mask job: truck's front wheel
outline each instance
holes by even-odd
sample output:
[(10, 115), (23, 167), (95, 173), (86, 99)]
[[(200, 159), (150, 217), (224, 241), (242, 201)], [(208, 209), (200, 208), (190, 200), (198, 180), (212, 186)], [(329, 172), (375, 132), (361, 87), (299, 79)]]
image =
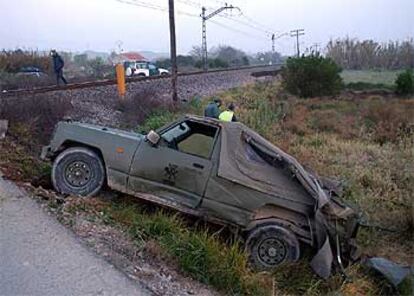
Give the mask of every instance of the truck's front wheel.
[(65, 150), (55, 159), (52, 170), (52, 182), (56, 191), (67, 194), (83, 196), (91, 196), (97, 193), (103, 186), (105, 178), (105, 170), (102, 160), (93, 150), (82, 147), (73, 147)]

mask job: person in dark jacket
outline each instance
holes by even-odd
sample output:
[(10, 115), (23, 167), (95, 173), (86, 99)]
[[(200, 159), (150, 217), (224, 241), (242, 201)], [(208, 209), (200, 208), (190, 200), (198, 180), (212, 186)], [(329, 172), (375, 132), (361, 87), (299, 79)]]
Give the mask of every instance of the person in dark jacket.
[(63, 76), (63, 72), (64, 62), (62, 58), (56, 51), (57, 50), (53, 50), (52, 49), (51, 54), (53, 61), (54, 71), (56, 75), (57, 85), (61, 84), (60, 83), (60, 80), (62, 80), (64, 84), (67, 84), (67, 82), (65, 78)]
[(221, 99), (217, 98), (212, 102), (210, 102), (207, 106), (204, 111), (204, 116), (207, 117), (214, 118), (218, 119), (218, 118), (220, 114), (220, 109), (219, 109), (222, 103)]

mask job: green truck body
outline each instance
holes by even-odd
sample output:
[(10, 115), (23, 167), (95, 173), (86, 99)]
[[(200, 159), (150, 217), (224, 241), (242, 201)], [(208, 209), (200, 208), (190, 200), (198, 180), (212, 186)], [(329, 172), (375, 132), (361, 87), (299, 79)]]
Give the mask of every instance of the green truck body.
[[(64, 193), (76, 194), (77, 190), (71, 191), (66, 188), (87, 188), (89, 179), (96, 177), (92, 163), (90, 170), (87, 161), (82, 161), (78, 150), (74, 150), (69, 158), (63, 152), (79, 147), (90, 151), (100, 159), (104, 168), (103, 178), (111, 189), (135, 196), (217, 223), (228, 225), (248, 234), (261, 226), (274, 225), (291, 233), (298, 240), (316, 249), (321, 249), (324, 243), (320, 241), (321, 234), (326, 236), (325, 243), (333, 240), (329, 235), (330, 229), (318, 227), (318, 213), (323, 213), (325, 221), (342, 220), (341, 224), (346, 224), (342, 237), (342, 249), (349, 249), (348, 242), (355, 237), (357, 225), (354, 221), (357, 213), (336, 198), (329, 198), (329, 206), (320, 206), (326, 194), (320, 188), (317, 179), (306, 171), (290, 156), (276, 149), (275, 159), (269, 160), (274, 151), (267, 152), (266, 144), (257, 144), (241, 123), (224, 123), (216, 120), (193, 116), (187, 116), (147, 135), (76, 122), (60, 122), (57, 126), (49, 146), (44, 147), (41, 158), (55, 160), (52, 177), (56, 189)], [(272, 170), (277, 157), (281, 163), (286, 163), (275, 178), (279, 178), (277, 182), (269, 185), (266, 181), (257, 180), (256, 174), (260, 169), (254, 169), (253, 164), (262, 165), (264, 169)], [(271, 251), (267, 250), (262, 259), (257, 248), (258, 257), (271, 265), (280, 261), (271, 256), (277, 244), (273, 243)], [(232, 129), (240, 130), (245, 139), (236, 144), (240, 136), (235, 137), (235, 143), (230, 136)], [(233, 149), (230, 145), (241, 146), (237, 151), (246, 151), (245, 155), (231, 155)], [(247, 171), (243, 174), (243, 163), (240, 157), (246, 157)], [(80, 195), (86, 195), (97, 190), (81, 191)], [(319, 272), (324, 278), (330, 271), (330, 266), (328, 271)], [(253, 169), (250, 174), (248, 170), (250, 161)], [(232, 176), (232, 170), (240, 170)], [(330, 260), (325, 256), (322, 261)], [(155, 134), (156, 140), (151, 139)]]

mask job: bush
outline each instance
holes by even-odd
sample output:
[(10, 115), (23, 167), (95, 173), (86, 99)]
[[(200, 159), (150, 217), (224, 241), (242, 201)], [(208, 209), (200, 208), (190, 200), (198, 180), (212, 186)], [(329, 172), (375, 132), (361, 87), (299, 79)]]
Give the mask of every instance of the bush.
[(38, 149), (42, 145), (47, 144), (52, 134), (56, 124), (72, 111), (72, 105), (69, 99), (63, 98), (49, 98), (35, 95), (33, 96), (15, 98), (4, 98), (0, 100), (0, 118), (8, 120), (10, 124), (10, 134), (18, 138), (19, 142), (34, 149)]
[(406, 71), (398, 75), (398, 76), (395, 82), (396, 88), (396, 93), (400, 95), (405, 95), (414, 94), (414, 82), (413, 71), (411, 70), (406, 70)]
[(155, 110), (159, 110), (162, 106), (163, 102), (156, 98), (154, 94), (154, 90), (150, 88), (147, 88), (137, 93), (132, 97), (127, 97), (119, 101), (117, 107), (123, 114), (121, 118), (122, 120), (121, 124), (123, 128), (136, 128), (146, 120)]
[(288, 58), (286, 65), (282, 70), (283, 84), (287, 91), (295, 95), (302, 97), (311, 97), (337, 94), (341, 89), (343, 85), (342, 79), (339, 74), (342, 70), (329, 58), (325, 58), (319, 55), (312, 55), (296, 58)]

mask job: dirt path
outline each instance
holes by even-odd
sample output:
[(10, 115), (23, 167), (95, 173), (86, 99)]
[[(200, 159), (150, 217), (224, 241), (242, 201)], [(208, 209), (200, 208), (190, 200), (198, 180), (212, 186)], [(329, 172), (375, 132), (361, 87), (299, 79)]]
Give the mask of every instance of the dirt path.
[(82, 245), (71, 232), (57, 222), (54, 218), (50, 217), (41, 209), (37, 203), (28, 197), (12, 183), (2, 179), (0, 174), (0, 295), (152, 295), (149, 291), (128, 279), (125, 275), (104, 260), (99, 258)]

